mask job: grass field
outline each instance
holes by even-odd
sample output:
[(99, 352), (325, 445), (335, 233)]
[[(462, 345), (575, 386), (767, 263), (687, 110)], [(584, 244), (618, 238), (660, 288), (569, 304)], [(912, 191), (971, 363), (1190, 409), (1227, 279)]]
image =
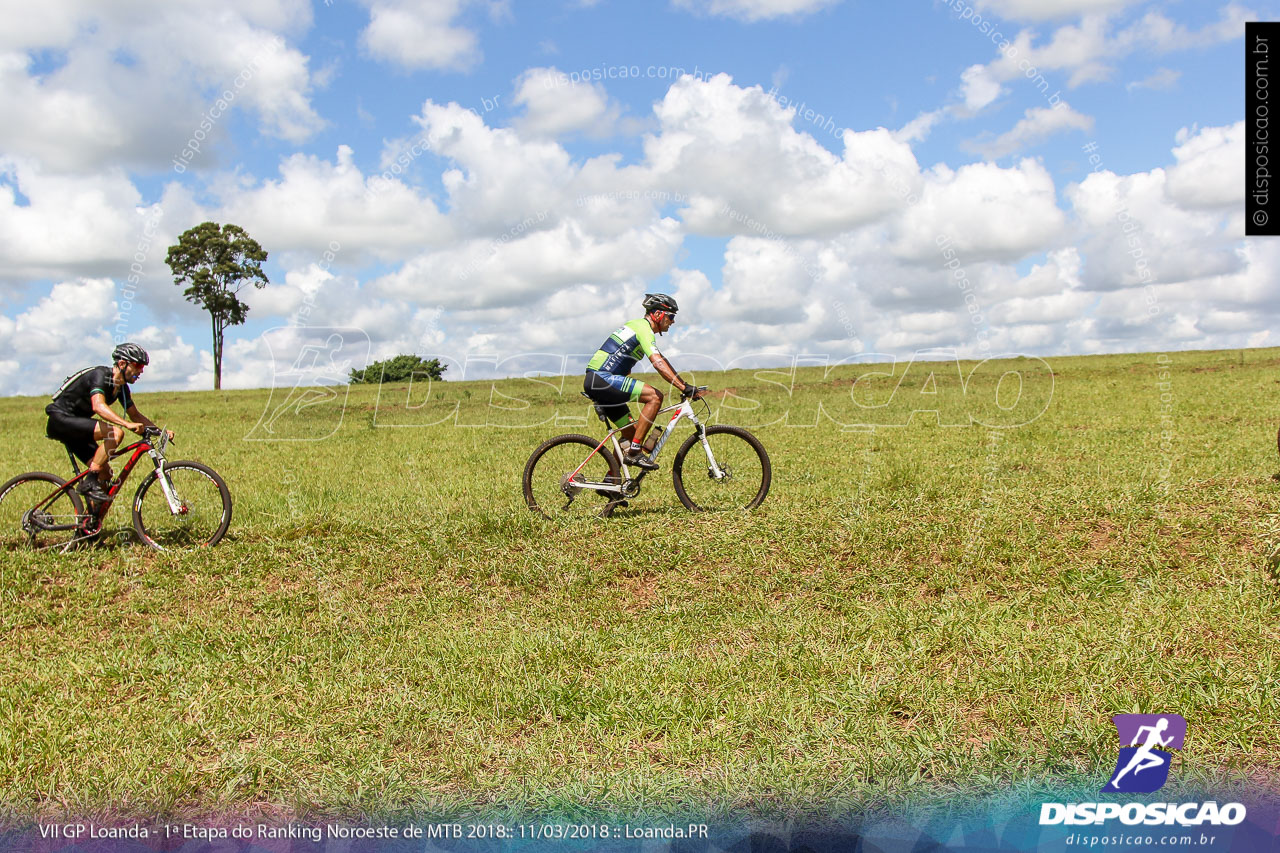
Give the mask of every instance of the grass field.
[[(71, 554), (0, 551), (0, 809), (10, 821), (58, 815), (412, 816), (530, 812), (836, 814), (932, 797), (1101, 788), (1116, 759), (1115, 712), (1178, 712), (1190, 725), (1168, 793), (1199, 787), (1280, 786), (1280, 576), (1268, 557), (1280, 542), (1276, 439), (1280, 349), (1066, 358), (1014, 361), (980, 371), (964, 391), (954, 363), (890, 367), (706, 374), (719, 421), (750, 426), (770, 450), (775, 478), (767, 502), (752, 515), (691, 515), (675, 499), (666, 468), (648, 479), (644, 494), (610, 519), (547, 524), (523, 507), (518, 477), (536, 444), (560, 431), (599, 433), (578, 393), (578, 380), (442, 383), (423, 389), (357, 387), (277, 420), (268, 435), (259, 420), (280, 403), (267, 392), (150, 393), (138, 386), (140, 408), (179, 433), (173, 458), (198, 458), (224, 474), (235, 498), (235, 520), (225, 542), (206, 553), (158, 554), (131, 543), (127, 502), (112, 508), (113, 542)], [(43, 399), (0, 399), (6, 477), (30, 469), (68, 473), (60, 446), (43, 438)]]

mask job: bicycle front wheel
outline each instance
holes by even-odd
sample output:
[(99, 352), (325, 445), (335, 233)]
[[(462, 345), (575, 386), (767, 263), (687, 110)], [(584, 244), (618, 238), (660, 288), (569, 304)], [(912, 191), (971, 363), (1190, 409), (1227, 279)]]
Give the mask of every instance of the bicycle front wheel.
[[(673, 464), (673, 478), (675, 490), (682, 503), (690, 510), (711, 512), (755, 509), (766, 498), (771, 482), (771, 466), (767, 452), (756, 437), (743, 428), (722, 425), (706, 426), (705, 433), (710, 455), (704, 449), (696, 432), (681, 445)], [(713, 457), (719, 475), (712, 466)]]
[(84, 510), (80, 496), (72, 489), (59, 491), (66, 481), (52, 473), (32, 472), (14, 478), (0, 487), (0, 543), (5, 549), (24, 548), (40, 549), (64, 547), (79, 537)]
[(158, 550), (189, 547), (205, 547), (217, 544), (229, 528), (232, 514), (232, 500), (227, 486), (218, 474), (203, 464), (189, 461), (165, 464), (163, 471), (176, 507), (172, 506), (155, 470), (140, 485), (134, 499), (133, 520), (136, 533), (144, 543)]
[(551, 520), (595, 515), (608, 516), (622, 497), (618, 492), (592, 487), (619, 485), (621, 481), (619, 465), (611, 452), (605, 447), (594, 453), (598, 442), (585, 435), (567, 434), (549, 439), (536, 449), (526, 464), (523, 476), (523, 492), (528, 508)]

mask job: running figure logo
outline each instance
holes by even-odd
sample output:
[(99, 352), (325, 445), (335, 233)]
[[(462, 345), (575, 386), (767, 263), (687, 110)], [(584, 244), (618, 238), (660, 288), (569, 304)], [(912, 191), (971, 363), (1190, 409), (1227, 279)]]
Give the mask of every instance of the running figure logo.
[(1167, 781), (1172, 755), (1170, 750), (1182, 749), (1187, 725), (1185, 719), (1178, 714), (1118, 714), (1112, 718), (1120, 738), (1121, 746), (1115, 770), (1102, 792), (1151, 793), (1160, 789)]

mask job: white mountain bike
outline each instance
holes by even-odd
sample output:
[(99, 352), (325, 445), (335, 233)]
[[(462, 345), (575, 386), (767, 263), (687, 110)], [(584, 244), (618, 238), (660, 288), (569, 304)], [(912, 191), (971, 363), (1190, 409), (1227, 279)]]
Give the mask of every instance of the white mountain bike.
[[(682, 391), (680, 403), (661, 409), (657, 415), (675, 412), (664, 426), (659, 426), (656, 417), (654, 429), (660, 431), (648, 456), (656, 463), (678, 424), (687, 419), (695, 430), (679, 447), (671, 467), (675, 492), (685, 507), (695, 511), (753, 510), (766, 498), (771, 482), (770, 458), (760, 441), (748, 431), (738, 427), (703, 423), (710, 417), (710, 407), (704, 400), (701, 420), (694, 411), (692, 395), (706, 390), (705, 386)], [(528, 508), (551, 519), (593, 514), (606, 517), (639, 494), (648, 470), (626, 464), (617, 438), (622, 427), (609, 430), (603, 441), (579, 434), (564, 434), (547, 440), (534, 451), (523, 470), (523, 492)], [(602, 421), (609, 425), (598, 405), (593, 404)]]

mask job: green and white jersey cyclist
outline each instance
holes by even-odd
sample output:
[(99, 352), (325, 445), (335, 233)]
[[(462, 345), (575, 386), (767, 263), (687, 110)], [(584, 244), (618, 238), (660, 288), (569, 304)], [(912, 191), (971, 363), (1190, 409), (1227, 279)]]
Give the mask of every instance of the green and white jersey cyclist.
[[(113, 364), (86, 368), (67, 378), (46, 407), (48, 437), (59, 440), (82, 462), (86, 462), (91, 475), (83, 478), (76, 489), (97, 502), (110, 499), (105, 487), (111, 479), (109, 456), (122, 441), (125, 429), (141, 434), (145, 427), (155, 426), (152, 421), (140, 413), (133, 401), (129, 386), (138, 380), (149, 361), (149, 356), (143, 348), (133, 343), (122, 343), (112, 353)], [(109, 407), (116, 402), (120, 403), (130, 421), (118, 415)]]
[[(682, 391), (691, 390), (692, 384), (680, 378), (658, 349), (656, 336), (665, 333), (674, 321), (679, 305), (666, 293), (646, 294), (643, 303), (644, 317), (627, 322), (610, 335), (588, 362), (584, 382), (584, 393), (599, 405), (607, 418), (616, 426), (625, 426), (620, 435), (627, 464), (651, 470), (658, 467), (643, 452), (643, 443), (657, 413), (662, 407), (664, 397), (661, 391), (628, 375), (641, 358), (647, 357), (661, 376)], [(633, 419), (629, 406), (633, 401), (642, 405), (639, 421)]]

